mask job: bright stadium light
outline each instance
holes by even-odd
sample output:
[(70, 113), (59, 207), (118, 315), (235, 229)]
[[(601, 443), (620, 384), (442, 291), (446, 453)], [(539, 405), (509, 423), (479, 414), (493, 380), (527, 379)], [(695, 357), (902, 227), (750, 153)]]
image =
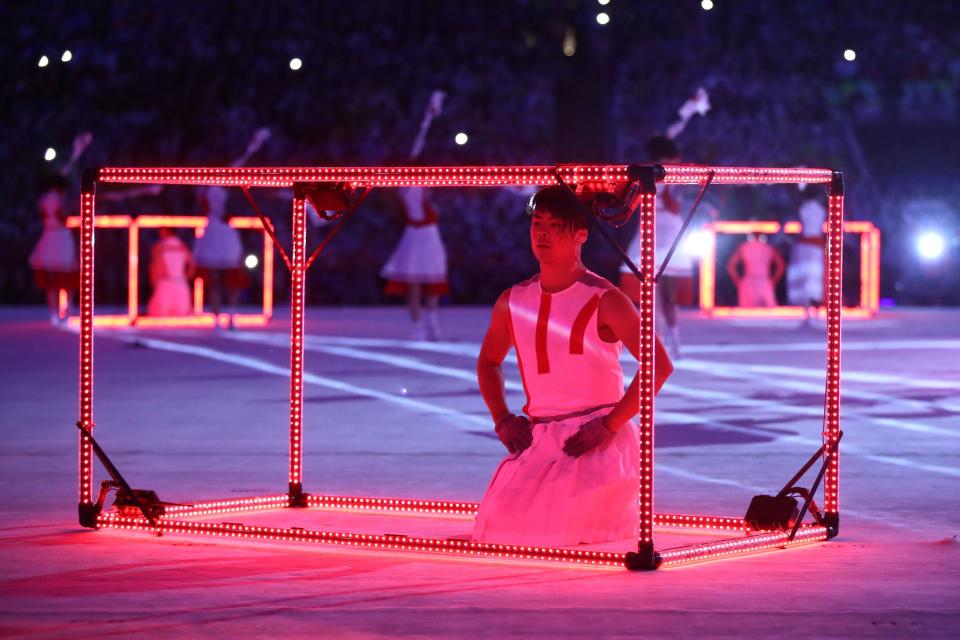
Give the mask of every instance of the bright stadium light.
[(610, 0), (597, 0), (599, 4), (604, 6), (609, 4)]
[(258, 259), (256, 255), (251, 254), (246, 256), (244, 263), (248, 269), (253, 269), (257, 267), (258, 263)]
[(696, 230), (690, 232), (682, 244), (682, 250), (689, 255), (697, 257), (702, 257), (706, 252), (708, 245), (709, 234), (701, 230)]
[(855, 61), (856, 57), (856, 52), (852, 49), (847, 49), (843, 52), (843, 56), (845, 60), (850, 62)]
[(47, 148), (44, 155), (44, 159), (49, 162), (56, 158), (56, 153), (55, 149), (51, 148)]
[(69, 50), (65, 50), (62, 55), (61, 57), (61, 61), (65, 63), (70, 62), (72, 59), (72, 52)]
[(933, 231), (927, 231), (919, 235), (916, 242), (916, 249), (921, 258), (928, 260), (936, 260), (942, 256), (946, 248), (946, 244), (943, 237), (940, 233)]
[(38, 66), (42, 68), (48, 66), (49, 62), (49, 60), (47, 56), (46, 55), (42, 55), (39, 60), (38, 62)]
[(702, 9), (706, 11), (707, 11), (711, 10), (714, 6), (714, 4), (712, 0), (702, 0), (701, 5)]
[(563, 42), (563, 52), (565, 56), (572, 57), (576, 52), (576, 45), (577, 47), (576, 36), (574, 30), (568, 27), (565, 31)]
[(596, 17), (596, 21), (601, 25), (605, 25), (610, 22), (610, 18), (608, 14), (604, 12), (599, 12)]
[(458, 132), (455, 136), (454, 140), (457, 145), (464, 145), (468, 142), (469, 138), (467, 134), (463, 132)]
[(295, 57), (290, 60), (289, 65), (290, 69), (295, 71), (300, 69), (302, 66), (302, 59)]

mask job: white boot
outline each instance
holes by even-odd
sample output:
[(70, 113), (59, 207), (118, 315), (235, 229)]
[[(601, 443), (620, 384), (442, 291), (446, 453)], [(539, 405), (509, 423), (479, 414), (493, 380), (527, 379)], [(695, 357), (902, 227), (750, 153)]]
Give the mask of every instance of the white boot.
[(425, 312), (426, 320), (426, 339), (435, 342), (441, 340), (438, 323), (438, 315), (436, 310), (429, 310)]
[(413, 322), (413, 327), (410, 334), (409, 339), (415, 341), (424, 341), (427, 337), (427, 332), (422, 319), (421, 320)]

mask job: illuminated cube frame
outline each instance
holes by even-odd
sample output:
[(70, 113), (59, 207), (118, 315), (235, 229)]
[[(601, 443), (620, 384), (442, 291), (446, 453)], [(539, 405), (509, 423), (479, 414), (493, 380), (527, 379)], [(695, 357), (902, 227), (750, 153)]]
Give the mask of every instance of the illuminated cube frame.
[[(715, 306), (716, 274), (716, 239), (719, 234), (747, 234), (752, 233), (775, 234), (781, 230), (781, 223), (774, 221), (719, 221), (705, 225), (701, 230), (705, 234), (704, 249), (700, 259), (700, 310), (703, 315), (715, 317), (784, 317), (801, 318), (805, 316), (805, 308), (798, 306), (786, 306), (747, 308), (743, 307)], [(858, 307), (843, 307), (843, 315), (848, 318), (869, 318), (875, 316), (879, 308), (880, 230), (869, 221), (845, 221), (843, 233), (854, 233), (860, 235), (860, 294)], [(783, 225), (783, 231), (788, 234), (799, 234), (803, 230), (800, 222), (792, 221)], [(822, 317), (826, 314), (826, 307), (820, 307), (819, 313)], [(824, 224), (824, 233), (828, 231), (828, 224)]]
[[(79, 522), (86, 527), (197, 534), (235, 538), (324, 543), (356, 548), (558, 562), (570, 565), (651, 569), (813, 543), (835, 537), (839, 526), (839, 448), (826, 460), (823, 524), (803, 524), (793, 540), (785, 530), (751, 532), (742, 517), (654, 513), (654, 223), (656, 183), (699, 184), (711, 177), (714, 184), (747, 184), (818, 183), (828, 185), (826, 386), (824, 424), (825, 452), (838, 443), (840, 431), (839, 399), (843, 201), (843, 175), (833, 170), (688, 166), (567, 165), (558, 166), (376, 167), (348, 168), (104, 168), (87, 172), (81, 194), (81, 300), (79, 425), (93, 432), (93, 242), (95, 225), (95, 189), (100, 183), (293, 188), (291, 280), (291, 355), (288, 488), (286, 494), (218, 500), (169, 507), (153, 528), (144, 517), (98, 510), (92, 499), (92, 445), (86, 433), (79, 434)], [(302, 448), (303, 410), (305, 238), (305, 199), (308, 189), (318, 185), (353, 188), (546, 186), (561, 180), (572, 186), (606, 184), (612, 189), (632, 181), (640, 182), (639, 219), (642, 243), (639, 268), (645, 276), (640, 285), (639, 431), (641, 444), (638, 542), (636, 552), (617, 552), (486, 543), (475, 541), (260, 526), (225, 522), (191, 521), (185, 517), (288, 507), (300, 507), (468, 517), (476, 513), (478, 504), (450, 501), (320, 495), (303, 492)], [(654, 549), (653, 526), (739, 534), (735, 537), (663, 550)]]
[[(252, 217), (230, 217), (228, 223), (234, 229), (260, 230), (263, 236), (263, 256), (262, 309), (260, 313), (222, 313), (217, 317), (212, 313), (203, 313), (203, 281), (199, 278), (193, 278), (193, 314), (185, 316), (167, 316), (163, 317), (141, 316), (139, 312), (139, 230), (146, 228), (192, 228), (197, 238), (201, 236), (208, 223), (208, 216), (156, 214), (136, 216), (112, 214), (97, 216), (94, 223), (97, 228), (128, 229), (128, 297), (126, 314), (104, 314), (95, 317), (94, 322), (96, 327), (127, 327), (135, 325), (140, 328), (161, 327), (213, 327), (217, 324), (223, 327), (229, 326), (231, 317), (237, 327), (265, 326), (273, 314), (273, 294), (274, 244), (270, 234), (266, 232), (261, 219)], [(66, 291), (61, 290), (59, 300), (61, 317), (65, 317), (68, 303)], [(81, 216), (72, 216), (67, 219), (67, 228), (81, 228)], [(66, 318), (70, 326), (80, 326), (82, 317), (71, 316)]]

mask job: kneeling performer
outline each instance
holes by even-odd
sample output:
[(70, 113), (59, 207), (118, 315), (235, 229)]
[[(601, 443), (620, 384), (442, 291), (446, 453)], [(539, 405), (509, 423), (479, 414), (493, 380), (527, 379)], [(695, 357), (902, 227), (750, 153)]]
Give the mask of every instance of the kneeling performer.
[[(635, 358), (639, 353), (639, 316), (632, 302), (610, 282), (586, 269), (580, 259), (581, 247), (588, 237), (587, 222), (573, 197), (562, 185), (541, 189), (531, 200), (528, 210), (531, 216), (530, 239), (541, 273), (505, 291), (497, 300), (478, 360), (478, 384), (495, 424), (496, 433), (509, 452), (497, 468), (478, 510), (473, 539), (508, 544), (563, 546), (618, 540), (637, 536), (640, 451), (639, 431), (632, 418), (639, 410), (639, 379), (635, 377), (625, 395), (620, 357), (624, 343)], [(515, 348), (526, 397), (525, 417), (512, 414), (506, 404), (502, 363), (511, 347)], [(655, 339), (655, 388), (657, 392), (674, 369), (659, 339)]]

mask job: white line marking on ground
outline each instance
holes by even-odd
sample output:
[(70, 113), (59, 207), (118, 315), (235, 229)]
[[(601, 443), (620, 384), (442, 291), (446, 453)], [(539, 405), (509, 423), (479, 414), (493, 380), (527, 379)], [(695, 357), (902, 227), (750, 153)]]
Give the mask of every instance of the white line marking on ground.
[[(822, 410), (814, 407), (800, 407), (767, 401), (744, 398), (721, 392), (714, 392), (671, 385), (670, 390), (685, 395), (722, 401), (729, 404), (758, 407), (768, 410), (772, 408), (789, 413), (822, 418)], [(415, 358), (387, 356), (378, 353), (374, 354), (362, 350), (341, 348), (338, 356), (383, 362), (392, 366), (425, 372), (424, 365), (434, 369), (433, 373), (464, 379), (475, 380), (475, 374), (462, 369), (429, 365)], [(954, 468), (915, 462), (909, 460), (871, 453), (853, 445), (845, 444), (843, 448), (846, 454), (860, 456), (878, 462), (911, 468), (960, 478), (960, 470)], [(669, 415), (678, 421), (692, 420), (709, 427), (715, 423), (705, 421), (702, 415), (674, 412), (665, 413), (661, 417)], [(819, 447), (820, 440), (796, 436), (781, 436), (778, 441), (799, 443), (805, 446)], [(332, 348), (315, 346), (309, 348), (324, 351)], [(248, 334), (243, 340), (253, 342), (257, 340)], [(864, 420), (875, 420), (871, 417), (858, 417)], [(511, 388), (515, 389), (519, 385), (513, 382)], [(269, 337), (265, 342), (272, 342)]]

